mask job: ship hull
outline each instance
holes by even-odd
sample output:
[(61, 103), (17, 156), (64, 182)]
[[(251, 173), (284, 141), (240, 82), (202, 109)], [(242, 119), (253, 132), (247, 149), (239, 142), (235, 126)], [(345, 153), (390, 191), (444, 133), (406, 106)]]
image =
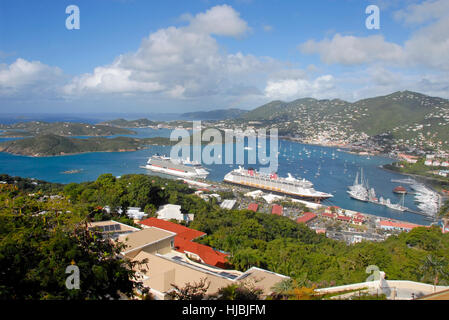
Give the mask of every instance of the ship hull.
[(157, 166), (151, 165), (147, 165), (142, 168), (155, 172), (162, 173), (169, 175), (186, 178), (197, 178), (204, 179), (207, 177), (207, 173), (202, 175), (191, 172), (187, 172), (175, 169), (169, 169)]
[(368, 202), (368, 200), (356, 197), (350, 195), (350, 199), (351, 198), (355, 200), (357, 200), (363, 202)]
[(303, 195), (286, 191), (278, 190), (274, 190), (271, 188), (266, 187), (262, 185), (252, 185), (248, 183), (232, 181), (228, 179), (225, 178), (223, 181), (226, 183), (242, 187), (244, 187), (252, 189), (259, 189), (270, 192), (270, 193), (283, 196), (289, 196), (296, 199), (307, 201), (317, 202), (318, 203), (322, 201), (332, 197), (333, 196), (315, 196)]

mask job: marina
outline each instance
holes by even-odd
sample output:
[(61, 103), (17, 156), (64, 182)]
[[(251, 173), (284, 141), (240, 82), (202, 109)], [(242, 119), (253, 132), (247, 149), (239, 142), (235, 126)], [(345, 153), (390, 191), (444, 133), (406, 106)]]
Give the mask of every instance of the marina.
[[(303, 144), (296, 142), (279, 139), (277, 175), (281, 177), (287, 177), (289, 172), (292, 176), (304, 178), (312, 183), (315, 189), (334, 196), (321, 202), (326, 205), (337, 206), (351, 210), (375, 215), (388, 218), (426, 225), (430, 224), (427, 216), (415, 213), (421, 212), (412, 195), (417, 191), (410, 189), (404, 204), (410, 211), (398, 211), (370, 202), (356, 201), (349, 197), (347, 191), (347, 186), (352, 185), (357, 174), (363, 168), (364, 176), (369, 180), (370, 184), (382, 197), (393, 199), (393, 203), (401, 202), (401, 196), (392, 192), (398, 183), (390, 181), (406, 179), (404, 175), (382, 169), (382, 165), (393, 162), (393, 159), (379, 156), (372, 156), (367, 160), (365, 156), (339, 151), (337, 148)], [(61, 183), (92, 181), (97, 179), (100, 174), (110, 173), (117, 177), (130, 173), (154, 174), (166, 177), (172, 176), (143, 168), (151, 156), (159, 154), (170, 154), (170, 146), (148, 146), (147, 149), (131, 152), (91, 153), (54, 157), (45, 157), (41, 158), (11, 155), (6, 153), (0, 153), (0, 164), (1, 172), (15, 176), (20, 176)], [(234, 157), (233, 164), (224, 163), (202, 164), (203, 168), (209, 172), (205, 183), (212, 183), (222, 182), (226, 174), (242, 165), (237, 163)], [(170, 137), (171, 130), (167, 129), (138, 128), (134, 136), (140, 138), (160, 136), (165, 137)], [(81, 172), (70, 174), (61, 173), (75, 168), (84, 168)], [(247, 165), (257, 170), (266, 166), (258, 163)], [(255, 152), (257, 150), (245, 150), (245, 163), (248, 163), (248, 152)], [(225, 146), (223, 146), (222, 160), (225, 160)], [(403, 186), (408, 188), (408, 184), (401, 182)]]

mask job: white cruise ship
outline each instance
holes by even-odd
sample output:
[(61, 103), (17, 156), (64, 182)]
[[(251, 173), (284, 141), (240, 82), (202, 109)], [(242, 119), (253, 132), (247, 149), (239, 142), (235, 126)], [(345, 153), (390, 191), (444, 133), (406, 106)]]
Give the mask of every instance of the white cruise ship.
[(320, 202), (322, 200), (333, 197), (333, 195), (315, 190), (312, 183), (304, 179), (296, 179), (289, 173), (287, 178), (278, 177), (276, 173), (270, 175), (261, 173), (253, 169), (249, 169), (247, 170), (240, 166), (239, 168), (232, 171), (225, 175), (224, 182), (269, 191), (276, 194), (286, 195), (305, 200)]
[(181, 159), (172, 159), (169, 157), (155, 155), (150, 157), (146, 165), (141, 168), (144, 168), (156, 172), (186, 178), (199, 178), (204, 179), (208, 176), (209, 172), (202, 167), (199, 163)]

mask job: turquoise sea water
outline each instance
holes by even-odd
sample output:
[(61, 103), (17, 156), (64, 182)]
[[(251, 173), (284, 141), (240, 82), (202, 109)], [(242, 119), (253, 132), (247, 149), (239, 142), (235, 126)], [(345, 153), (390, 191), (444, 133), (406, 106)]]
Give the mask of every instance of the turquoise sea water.
[[(390, 180), (404, 178), (405, 176), (384, 170), (380, 166), (393, 161), (383, 157), (372, 157), (360, 156), (341, 152), (334, 148), (306, 145), (289, 141), (279, 140), (279, 160), (278, 174), (285, 177), (289, 172), (296, 177), (303, 177), (313, 182), (316, 190), (330, 193), (335, 196), (326, 203), (348, 209), (390, 218), (428, 225), (429, 221), (425, 220), (422, 216), (410, 213), (395, 211), (385, 207), (369, 203), (362, 202), (351, 199), (346, 192), (348, 186), (353, 184), (357, 172), (362, 168), (370, 186), (374, 188), (379, 197), (390, 198), (393, 203), (400, 202), (402, 198), (391, 192), (398, 185)], [(79, 182), (95, 180), (100, 174), (109, 173), (118, 176), (129, 173), (149, 173), (148, 171), (138, 167), (145, 164), (149, 157), (154, 154), (170, 154), (170, 147), (160, 146), (151, 146), (147, 149), (134, 152), (93, 153), (65, 156), (37, 158), (11, 155), (0, 152), (0, 173), (62, 183)], [(239, 166), (226, 164), (203, 165), (211, 172), (207, 180), (221, 181), (226, 173)], [(137, 132), (137, 137), (151, 137), (160, 136), (169, 137), (171, 131), (166, 129), (157, 130), (145, 128), (143, 129), (132, 129)], [(405, 197), (405, 206), (413, 210), (417, 210), (411, 194)], [(66, 174), (62, 172), (79, 169), (83, 171), (73, 174)], [(256, 168), (261, 167), (257, 165), (250, 165)]]

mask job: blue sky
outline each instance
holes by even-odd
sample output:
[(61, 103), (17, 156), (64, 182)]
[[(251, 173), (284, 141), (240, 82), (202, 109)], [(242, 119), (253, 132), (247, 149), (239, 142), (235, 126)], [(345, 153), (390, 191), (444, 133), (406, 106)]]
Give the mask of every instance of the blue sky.
[[(275, 99), (290, 100), (308, 96), (318, 98), (339, 98), (353, 101), (358, 99), (407, 89), (449, 98), (449, 1), (440, 0), (418, 1), (409, 0), (377, 1), (345, 0), (291, 1), (266, 1), (250, 0), (218, 1), (76, 0), (68, 1), (42, 0), (38, 1), (2, 0), (0, 4), (0, 113), (21, 112), (180, 112), (235, 107), (249, 109)], [(368, 30), (365, 26), (365, 8), (372, 3), (380, 7), (380, 30)], [(72, 3), (80, 8), (80, 30), (67, 30), (65, 8)]]

